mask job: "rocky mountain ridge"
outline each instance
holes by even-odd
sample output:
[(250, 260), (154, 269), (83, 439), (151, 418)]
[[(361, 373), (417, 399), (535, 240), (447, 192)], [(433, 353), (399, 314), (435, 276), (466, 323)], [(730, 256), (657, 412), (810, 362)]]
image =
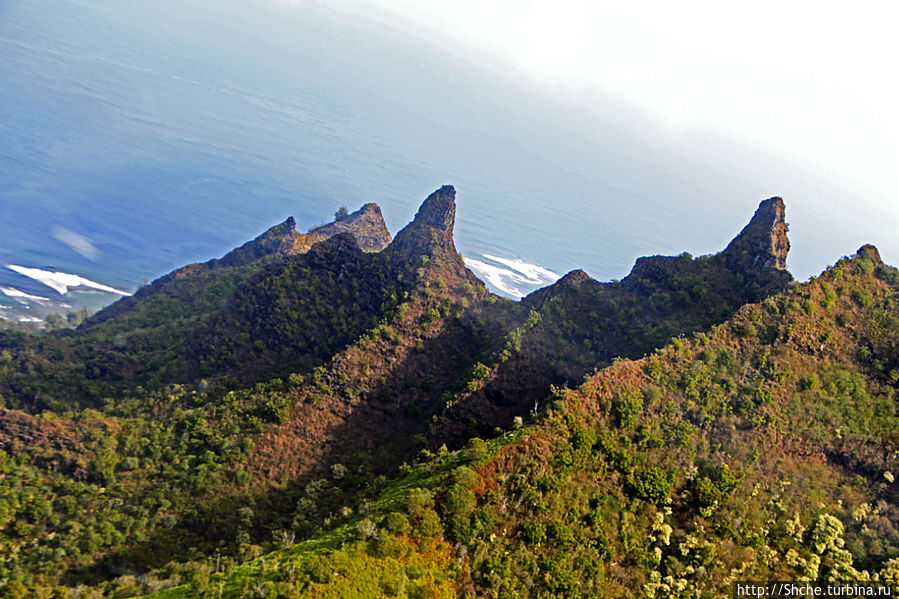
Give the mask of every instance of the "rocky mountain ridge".
[[(337, 579), (303, 571), (277, 580), (255, 565), (222, 573), (195, 564), (214, 555), (245, 561), (280, 537), (282, 545), (323, 534), (362, 544), (371, 571), (407, 559), (426, 568), (433, 555), (418, 542), (444, 548), (430, 584), (404, 573), (400, 578), (417, 593), (440, 588), (491, 596), (569, 595), (605, 579), (618, 590), (656, 583), (647, 569), (705, 588), (664, 544), (660, 561), (631, 547), (629, 538), (647, 538), (659, 512), (682, 546), (698, 526), (721, 525), (708, 510), (731, 500), (735, 473), (750, 477), (751, 446), (763, 439), (800, 456), (806, 469), (846, 468), (872, 481), (895, 462), (879, 445), (894, 425), (889, 408), (899, 366), (895, 293), (899, 279), (869, 245), (813, 282), (798, 285), (785, 269), (789, 243), (782, 199), (764, 200), (744, 229), (717, 255), (640, 258), (621, 282), (600, 283), (578, 269), (518, 302), (495, 296), (466, 268), (454, 245), (455, 189), (445, 185), (426, 198), (412, 221), (391, 240), (375, 204), (302, 235), (290, 219), (214, 262), (173, 272), (73, 332), (31, 337), (0, 332), (0, 486), (15, 503), (0, 502), (0, 556), (0, 584), (44, 585), (65, 580), (99, 583), (113, 594), (125, 596), (123, 572), (145, 572), (175, 559), (196, 568), (187, 597), (212, 575), (235, 597), (252, 593), (248, 585), (299, 585), (309, 593), (325, 591)], [(878, 513), (892, 514), (892, 490), (841, 494), (817, 481), (816, 494), (850, 504), (862, 496), (888, 502)], [(858, 562), (878, 573), (893, 547), (888, 529)], [(721, 548), (744, 546), (742, 537), (714, 528)], [(810, 560), (806, 547), (777, 539), (770, 542)], [(797, 392), (814, 416), (807, 427), (798, 419)], [(850, 432), (837, 444), (822, 440), (831, 425)], [(765, 473), (795, 472), (771, 460), (761, 460)], [(77, 531), (68, 524), (79, 509), (92, 514)], [(52, 554), (55, 576), (33, 565)], [(727, 574), (711, 563), (703, 565), (717, 582)], [(742, 496), (752, 524), (759, 506)], [(378, 531), (347, 537), (347, 525)], [(300, 549), (304, 569), (318, 562)], [(479, 437), (492, 439), (489, 461)], [(487, 558), (494, 541), (505, 549)], [(153, 590), (132, 580), (136, 593)], [(566, 569), (578, 582), (564, 582)], [(788, 496), (799, 506), (805, 495)]]
[(350, 233), (358, 240), (360, 249), (371, 252), (379, 251), (392, 242), (378, 204), (368, 203), (355, 212), (313, 229), (306, 233), (297, 232), (294, 216), (288, 217), (285, 221), (270, 228), (252, 240), (218, 258), (202, 263), (187, 265), (161, 277), (142, 287), (133, 295), (104, 308), (80, 326), (82, 331), (91, 329), (138, 306), (157, 296), (177, 302), (181, 308), (189, 309), (198, 302), (197, 293), (190, 284), (197, 281), (202, 286), (209, 283), (202, 276), (220, 269), (244, 267), (267, 258), (273, 259), (306, 253), (317, 243), (341, 233)]

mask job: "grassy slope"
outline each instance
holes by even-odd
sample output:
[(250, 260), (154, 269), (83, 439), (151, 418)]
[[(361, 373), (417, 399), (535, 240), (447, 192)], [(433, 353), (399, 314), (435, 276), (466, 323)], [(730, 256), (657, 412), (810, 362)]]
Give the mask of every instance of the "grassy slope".
[[(484, 359), (485, 370), (476, 385), (464, 389), (451, 398), (451, 405), (442, 415), (434, 441), (437, 447), (443, 442), (460, 443), (473, 434), (490, 435), (496, 426), (507, 427), (515, 415), (524, 416), (545, 398), (551, 386), (577, 385), (598, 368), (608, 366), (615, 358), (638, 358), (666, 344), (671, 337), (705, 330), (731, 317), (739, 307), (788, 286), (790, 277), (785, 271), (760, 269), (753, 273), (767, 284), (762, 292), (747, 286), (742, 272), (727, 267), (723, 253), (694, 259), (687, 254), (677, 257), (640, 258), (641, 268), (622, 282), (599, 283), (580, 271), (572, 272), (555, 285), (534, 293), (519, 304), (508, 306), (508, 318), (515, 318), (517, 325), (506, 337), (505, 347)], [(484, 320), (496, 317), (488, 312)]]
[(676, 256), (654, 256), (639, 258), (628, 276), (620, 282), (599, 283), (578, 269), (569, 273), (555, 284), (533, 293), (520, 302), (475, 316), (475, 325), (496, 318), (501, 311), (518, 322), (507, 332), (501, 349), (484, 358), (471, 385), (450, 397), (430, 440), (435, 448), (444, 442), (459, 444), (474, 434), (491, 435), (496, 427), (507, 427), (514, 417), (528, 414), (548, 395), (551, 386), (577, 385), (598, 368), (608, 366), (616, 358), (638, 358), (666, 344), (671, 337), (702, 331), (731, 317), (740, 306), (760, 300), (789, 286), (793, 277), (784, 269), (788, 246), (784, 204), (780, 197), (762, 201), (746, 227), (718, 254), (694, 258), (687, 253)]
[[(309, 255), (271, 261), (238, 289), (226, 307), (213, 315), (218, 341), (193, 333), (187, 341), (227, 357), (229, 342), (246, 355), (222, 368), (230, 374), (242, 369), (256, 373), (260, 364), (280, 364), (291, 377), (232, 392), (207, 392), (200, 386), (109, 393), (114, 378), (98, 370), (104, 364), (86, 363), (89, 378), (106, 396), (101, 413), (88, 411), (86, 420), (99, 423), (86, 433), (80, 453), (50, 456), (67, 463), (75, 459), (91, 494), (73, 509), (52, 509), (34, 519), (28, 548), (6, 561), (6, 573), (33, 586), (54, 581), (54, 576), (35, 566), (43, 560), (71, 582), (102, 579), (130, 569), (160, 566), (173, 556), (183, 559), (195, 554), (244, 555), (272, 542), (272, 532), (291, 531), (302, 537), (319, 529), (344, 508), (378, 492), (377, 475), (390, 471), (428, 438), (439, 447), (443, 432), (437, 424), (459, 420), (450, 408), (454, 398), (482, 388), (485, 363), (503, 362), (528, 350), (534, 358), (560, 331), (580, 327), (579, 315), (610, 308), (600, 297), (567, 286), (539, 307), (543, 312), (486, 296), (482, 285), (465, 270), (452, 245), (451, 231), (433, 227), (445, 222), (449, 205), (439, 203), (398, 237), (399, 245), (381, 255), (364, 255), (337, 239)], [(711, 274), (712, 294), (739, 295), (733, 276), (713, 260), (650, 259), (668, 264), (658, 285), (672, 290), (694, 279), (690, 272)], [(676, 327), (694, 328), (709, 304), (720, 308), (718, 300), (672, 305), (655, 315)], [(515, 361), (517, 372), (535, 375), (532, 386), (518, 384), (502, 392), (510, 398), (528, 392), (544, 397), (553, 379), (535, 361)], [(56, 488), (65, 489), (67, 482), (52, 470), (35, 470), (31, 483), (54, 505)], [(52, 362), (38, 371), (68, 385), (65, 374), (53, 369), (53, 363), (78, 370), (86, 366), (46, 351), (33, 356), (32, 366), (44, 359)], [(104, 492), (112, 499), (84, 528), (89, 542), (65, 529), (68, 521), (96, 511)], [(332, 343), (315, 357), (319, 368), (298, 368), (296, 359), (315, 338)], [(579, 340), (554, 341), (559, 360), (578, 354)], [(160, 305), (161, 294), (129, 311), (126, 320)], [(144, 369), (177, 368), (180, 362), (161, 355)], [(61, 426), (81, 428), (86, 415), (70, 411)], [(264, 343), (261, 349), (238, 338), (252, 324), (251, 337)], [(359, 338), (328, 361), (321, 361), (356, 334)], [(638, 305), (640, 293), (621, 293), (632, 306)], [(362, 285), (377, 299), (364, 306)], [(348, 469), (346, 476), (334, 477), (330, 468)], [(9, 508), (21, 520), (26, 505)], [(10, 542), (22, 539), (22, 532), (10, 529)], [(609, 335), (590, 330), (588, 335), (609, 341)], [(464, 434), (473, 434), (471, 422), (462, 421)], [(548, 326), (532, 335), (545, 315)], [(286, 360), (278, 345), (289, 342)], [(117, 318), (99, 326), (115, 328)], [(228, 272), (227, 264), (211, 272)], [(199, 282), (203, 272), (187, 278)], [(133, 345), (140, 333), (125, 341)]]
[[(161, 568), (146, 575), (129, 574), (97, 587), (122, 596), (193, 579), (195, 586), (224, 581), (232, 594), (265, 592), (267, 582), (305, 592), (344, 594), (363, 569), (380, 592), (413, 595), (458, 589), (509, 596), (590, 592), (590, 583), (639, 589), (652, 572), (715, 589), (727, 575), (676, 556), (678, 551), (720, 512), (750, 523), (731, 535), (743, 535), (766, 513), (748, 499), (750, 520), (725, 507), (744, 494), (749, 476), (772, 477), (778, 473), (812, 481), (844, 471), (877, 481), (896, 459), (888, 453), (896, 406), (889, 394), (897, 376), (895, 309), (883, 280), (896, 276), (867, 249), (865, 258), (839, 266), (815, 282), (742, 311), (732, 324), (694, 342), (678, 342), (650, 360), (617, 363), (575, 392), (556, 393), (555, 407), (529, 435), (474, 471), (449, 458), (421, 467), (388, 489), (395, 497), (411, 485), (434, 488), (433, 496), (382, 504), (383, 476), (425, 442), (458, 441), (527, 412), (536, 396), (545, 411), (550, 382), (580, 381), (595, 353), (580, 351), (586, 339), (616, 347), (614, 334), (640, 342), (617, 352), (639, 356), (672, 332), (691, 331), (720, 321), (743, 301), (739, 281), (717, 257), (649, 259), (655, 274), (632, 282), (636, 290), (579, 280), (525, 305), (494, 300), (464, 268), (446, 231), (421, 228), (384, 256), (363, 255), (337, 245), (319, 256), (291, 258), (266, 267), (220, 315), (272, 328), (257, 335), (266, 345), (239, 360), (246, 369), (279, 362), (279, 334), (311, 318), (311, 330), (287, 334), (289, 344), (319, 337), (316, 322), (353, 330), (326, 334), (342, 348), (327, 347), (305, 371), (281, 364), (291, 376), (224, 393), (197, 386), (100, 394), (103, 412), (73, 410), (42, 428), (71, 431), (73, 447), (30, 449), (27, 440), (3, 445), (17, 457), (2, 456), (7, 474), (0, 509), (0, 540), (9, 548), (0, 561), (0, 577), (30, 591), (61, 582), (98, 582), (137, 568)], [(868, 490), (839, 495), (828, 485), (811, 485), (792, 497), (795, 504), (870, 501), (860, 529), (844, 532), (859, 568), (881, 569), (897, 546), (891, 495), (880, 497)], [(292, 549), (278, 580), (263, 580), (253, 565), (233, 573), (234, 563), (322, 530), (332, 531)], [(94, 364), (67, 361), (50, 347), (32, 354), (28, 376), (65, 377), (42, 360), (86, 372), (95, 384), (116, 382)], [(494, 420), (475, 421), (458, 407), (466, 406), (479, 417), (494, 401), (525, 397)], [(653, 535), (652, 526), (673, 527), (670, 541), (640, 555), (637, 540)], [(377, 298), (357, 314), (339, 313), (343, 300), (359, 296), (362, 284)], [(713, 529), (718, 549), (736, 547), (745, 540)], [(441, 464), (453, 466), (450, 477), (415, 480)], [(650, 318), (670, 329), (631, 329)], [(769, 465), (752, 447), (785, 457)], [(15, 357), (0, 353), (0, 368), (15, 368)], [(504, 384), (490, 390), (500, 368), (507, 368)], [(841, 426), (839, 444), (830, 444), (833, 426)], [(61, 475), (59, 463), (78, 477)]]
[[(282, 310), (280, 303), (254, 299), (257, 295), (287, 293), (300, 296), (284, 304), (313, 303), (301, 316), (337, 326), (361, 322), (342, 342), (352, 341), (349, 348), (340, 348), (332, 362), (306, 375), (294, 369), (286, 381), (276, 379), (227, 393), (206, 391), (202, 385), (170, 386), (156, 391), (134, 388), (103, 403), (102, 411), (67, 408), (63, 418), (46, 411), (39, 419), (10, 411), (9, 439), (0, 433), (0, 447), (15, 454), (1, 456), (13, 471), (20, 463), (22, 474), (0, 499), (0, 540), (5, 550), (0, 558), (0, 578), (32, 590), (60, 583), (95, 582), (128, 570), (159, 567), (175, 556), (183, 560), (198, 554), (245, 555), (260, 543), (271, 543), (273, 529), (291, 529), (297, 490), (308, 501), (301, 484), (285, 489), (281, 476), (269, 475), (258, 463), (258, 457), (278, 457), (275, 451), (254, 451), (254, 444), (267, 429), (278, 437), (276, 424), (287, 424), (292, 405), (326, 414), (364, 393), (377, 392), (383, 398), (375, 407), (376, 414), (403, 408), (392, 394), (359, 385), (356, 394), (331, 392), (330, 386), (379, 371), (388, 384), (410, 386), (402, 375), (391, 373), (396, 352), (414, 353), (430, 360), (443, 344), (428, 341), (440, 335), (455, 309), (454, 304), (486, 295), (484, 287), (465, 270), (457, 253), (447, 252), (407, 256), (362, 254), (337, 238), (333, 244), (269, 267), (262, 285), (255, 283), (231, 304), (238, 310)], [(338, 507), (347, 494), (358, 499), (376, 481), (356, 468), (345, 475), (305, 481), (315, 494), (317, 514), (305, 513), (295, 528), (300, 532)], [(72, 439), (71, 447), (41, 449), (33, 440), (56, 427)], [(422, 420), (410, 407), (394, 433), (397, 443), (408, 443), (415, 432), (403, 429)], [(388, 297), (364, 306), (358, 286), (365, 285)], [(342, 304), (364, 312), (359, 319), (329, 315)], [(78, 491), (70, 490), (74, 482), (59, 470), (59, 463), (78, 473)], [(334, 337), (313, 328), (311, 336), (334, 342)], [(307, 440), (318, 444), (329, 437), (326, 431)], [(367, 365), (353, 358), (360, 352), (369, 356)], [(2, 364), (14, 370), (17, 365), (11, 355)], [(447, 381), (461, 374), (446, 368)], [(419, 352), (417, 346), (426, 343), (433, 349)], [(32, 364), (48, 357), (34, 353)], [(427, 252), (427, 242), (411, 248)], [(62, 494), (78, 498), (72, 505)], [(298, 277), (297, 267), (309, 270)], [(423, 381), (428, 387), (441, 382)], [(361, 436), (345, 434), (350, 441)]]
[[(858, 256), (838, 264), (816, 279), (742, 310), (731, 321), (693, 339), (680, 339), (642, 361), (620, 360), (575, 390), (560, 390), (547, 414), (484, 460), (475, 453), (472, 467), (456, 465), (451, 475), (435, 481), (397, 482), (397, 487), (430, 486), (441, 521), (422, 535), (423, 508), (420, 491), (407, 495), (405, 511), (416, 545), (449, 542), (454, 548), (451, 572), (458, 590), (485, 596), (729, 596), (729, 582), (738, 579), (896, 579), (899, 574), (899, 503), (896, 386), (899, 375), (899, 277), (896, 270), (880, 265), (874, 251), (865, 247)], [(286, 596), (324, 592), (309, 566), (290, 580), (271, 580)], [(411, 564), (427, 553), (399, 554), (365, 563), (368, 578), (390, 578), (392, 559)], [(397, 537), (386, 517), (398, 504), (376, 505), (368, 517), (384, 543)], [(226, 591), (260, 583), (260, 574), (237, 571), (223, 576)], [(412, 477), (466, 460), (443, 457), (415, 468)], [(291, 556), (292, 563), (305, 564), (323, 552), (299, 548)], [(339, 564), (354, 547), (330, 554), (328, 568), (340, 572)], [(376, 556), (379, 541), (365, 541)], [(192, 596), (186, 588), (172, 596)], [(397, 588), (381, 587), (386, 596)]]

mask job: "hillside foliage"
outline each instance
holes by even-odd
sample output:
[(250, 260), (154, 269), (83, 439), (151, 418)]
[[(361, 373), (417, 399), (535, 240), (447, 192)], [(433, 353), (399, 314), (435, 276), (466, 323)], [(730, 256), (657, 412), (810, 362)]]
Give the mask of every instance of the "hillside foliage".
[(413, 221), (391, 241), (373, 204), (304, 235), (285, 222), (220, 259), (176, 271), (71, 330), (36, 335), (0, 332), (0, 597), (705, 597), (729, 596), (733, 580), (899, 581), (899, 302), (899, 274), (868, 245), (804, 284), (793, 283), (783, 267), (788, 246), (782, 200), (767, 200), (726, 250), (713, 256), (644, 257), (622, 282), (598, 283), (579, 270), (517, 303), (491, 294), (465, 267), (453, 244), (454, 192), (448, 185), (428, 197)]

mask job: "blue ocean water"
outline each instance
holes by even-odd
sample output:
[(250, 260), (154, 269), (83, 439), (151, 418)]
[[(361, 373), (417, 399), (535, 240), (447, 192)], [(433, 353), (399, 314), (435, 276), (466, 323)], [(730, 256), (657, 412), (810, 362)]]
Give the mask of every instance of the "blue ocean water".
[[(776, 194), (787, 198), (794, 248), (789, 266), (802, 279), (870, 240), (863, 235), (872, 214), (863, 211), (850, 217), (833, 210), (850, 195), (834, 183), (765, 153), (704, 132), (670, 133), (632, 109), (601, 96), (577, 96), (542, 87), (441, 38), (331, 10), (324, 4), (270, 1), (200, 0), (193, 2), (126, 0), (4, 0), (0, 5), (0, 286), (57, 301), (102, 303), (116, 298), (107, 294), (59, 294), (45, 284), (6, 268), (7, 264), (73, 274), (127, 291), (180, 265), (217, 256), (292, 214), (302, 228), (326, 222), (337, 207), (379, 202), (392, 233), (406, 224), (429, 191), (450, 182), (458, 191), (457, 247), (498, 290), (524, 293), (575, 267), (601, 279), (624, 277), (637, 255), (718, 251), (748, 220), (760, 200)], [(40, 308), (0, 293), (5, 310)]]

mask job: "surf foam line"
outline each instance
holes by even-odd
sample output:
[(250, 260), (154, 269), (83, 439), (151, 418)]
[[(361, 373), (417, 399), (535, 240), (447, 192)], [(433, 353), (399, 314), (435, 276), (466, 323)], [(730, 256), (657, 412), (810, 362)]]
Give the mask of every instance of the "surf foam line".
[(507, 259), (487, 254), (482, 255), (489, 260), (503, 265), (525, 276), (531, 284), (548, 283), (553, 283), (562, 277), (554, 272), (541, 266), (527, 263), (519, 259)]
[(14, 288), (4, 287), (0, 286), (0, 291), (7, 297), (18, 300), (27, 300), (39, 302), (43, 302), (50, 301), (50, 299), (46, 297), (32, 295)]
[(553, 283), (562, 277), (558, 274), (540, 265), (531, 264), (519, 259), (513, 259), (503, 258), (483, 253), (482, 257), (489, 262), (463, 256), (466, 265), (488, 284), (501, 294), (518, 299), (538, 288)]
[(499, 267), (471, 258), (463, 257), (466, 266), (475, 272), (480, 278), (505, 295), (519, 299), (525, 296), (515, 284), (525, 284), (529, 282), (526, 278), (511, 270)]
[(7, 268), (25, 276), (40, 282), (63, 295), (67, 294), (69, 290), (78, 291), (96, 291), (130, 297), (130, 293), (87, 279), (78, 275), (57, 271), (53, 272), (40, 269), (8, 264)]

